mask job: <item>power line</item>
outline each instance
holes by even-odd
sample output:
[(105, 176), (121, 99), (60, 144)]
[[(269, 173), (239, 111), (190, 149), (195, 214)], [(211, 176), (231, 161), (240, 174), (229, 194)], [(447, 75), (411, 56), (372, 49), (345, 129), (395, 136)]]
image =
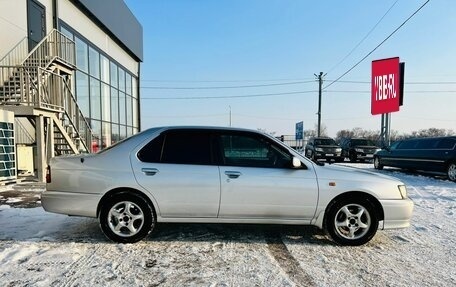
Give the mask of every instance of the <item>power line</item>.
[[(282, 86), (291, 85), (295, 85), (309, 83), (315, 83), (317, 80), (311, 80), (307, 81), (288, 82), (269, 84), (249, 85), (227, 86), (217, 86), (189, 87), (155, 86), (141, 86), (141, 89), (176, 90), (193, 90), (226, 89), (248, 88), (261, 87)], [(415, 81), (413, 82), (405, 82), (406, 85), (447, 85), (456, 84), (456, 81), (440, 81), (432, 82), (428, 81), (424, 82)], [(343, 80), (339, 80), (338, 83), (342, 83), (365, 84), (371, 84), (371, 81), (365, 81)], [(335, 81), (333, 80), (326, 80), (329, 81)]]
[(375, 29), (386, 16), (389, 13), (399, 0), (396, 0), (391, 6), (378, 21), (371, 29), (355, 46), (346, 56), (330, 69), (329, 70), (327, 73), (330, 73), (343, 62), (361, 45), (364, 41)]
[(398, 27), (390, 34), (380, 43), (372, 50), (354, 65), (344, 73), (325, 87), (322, 89), (325, 89), (332, 85), (338, 81), (350, 72), (368, 57), (382, 45), (392, 36), (401, 28), (414, 16), (426, 5), (428, 4), (430, 0), (428, 0), (423, 4), (410, 16)]
[(303, 94), (310, 93), (315, 93), (318, 91), (314, 90), (310, 90), (306, 91), (297, 91), (293, 92), (275, 93), (260, 94), (242, 95), (219, 96), (201, 96), (179, 97), (141, 97), (141, 100), (189, 100), (210, 99), (218, 99), (239, 98), (243, 98), (264, 97), (278, 96), (289, 95)]
[(152, 80), (147, 80), (141, 79), (141, 82), (147, 82), (168, 83), (228, 83), (249, 82), (269, 82), (290, 81), (302, 81), (313, 80), (313, 78), (283, 78), (279, 79), (260, 79), (252, 80), (254, 79), (234, 80), (156, 80), (150, 79)]
[(168, 89), (177, 90), (194, 90), (198, 89), (202, 90), (207, 89), (232, 89), (245, 88), (266, 87), (275, 86), (294, 85), (308, 83), (313, 83), (316, 81), (314, 80), (310, 81), (305, 81), (289, 82), (281, 83), (267, 84), (249, 85), (227, 86), (218, 86), (196, 87), (182, 87), (150, 86), (144, 86), (140, 88), (147, 89), (159, 89), (164, 90)]
[[(141, 100), (192, 100), (215, 99), (243, 98), (266, 97), (281, 96), (292, 95), (313, 93), (317, 93), (317, 90), (309, 90), (305, 91), (298, 91), (279, 93), (258, 94), (246, 95), (240, 95), (218, 96), (199, 96), (177, 97), (141, 97)], [(369, 94), (372, 92), (368, 90), (327, 90), (326, 93), (334, 93)], [(456, 93), (456, 90), (433, 90), (429, 91), (406, 91), (406, 93), (414, 93), (419, 94), (432, 93), (436, 94), (441, 93)]]

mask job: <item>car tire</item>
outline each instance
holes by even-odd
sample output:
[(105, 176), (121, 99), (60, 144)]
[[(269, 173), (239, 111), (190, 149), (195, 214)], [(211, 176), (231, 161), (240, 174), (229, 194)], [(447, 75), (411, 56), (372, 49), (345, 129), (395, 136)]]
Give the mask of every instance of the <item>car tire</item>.
[(373, 205), (368, 200), (356, 198), (347, 198), (335, 202), (329, 209), (325, 217), (325, 224), (326, 230), (334, 242), (341, 245), (356, 246), (365, 244), (373, 238), (377, 231), (379, 223), (377, 213)]
[(156, 220), (152, 206), (141, 196), (133, 193), (121, 192), (123, 193), (118, 193), (109, 198), (102, 204), (99, 216), (100, 227), (107, 238), (119, 243), (133, 243), (144, 239), (153, 229), (156, 223)]
[(375, 156), (373, 162), (374, 160), (374, 168), (380, 170), (382, 170), (384, 166), (381, 163), (380, 165), (380, 160), (378, 156)]
[(456, 182), (456, 162), (450, 162), (450, 163), (447, 168), (447, 175), (449, 180), (454, 181)]
[(316, 162), (317, 160), (317, 159), (314, 152), (312, 152), (311, 155), (311, 157), (310, 157), (313, 162)]
[(357, 161), (357, 158), (356, 154), (352, 153), (350, 153), (349, 156), (350, 163), (351, 161), (352, 163)]
[(311, 151), (309, 150), (305, 150), (305, 156), (308, 158), (310, 158), (311, 154)]

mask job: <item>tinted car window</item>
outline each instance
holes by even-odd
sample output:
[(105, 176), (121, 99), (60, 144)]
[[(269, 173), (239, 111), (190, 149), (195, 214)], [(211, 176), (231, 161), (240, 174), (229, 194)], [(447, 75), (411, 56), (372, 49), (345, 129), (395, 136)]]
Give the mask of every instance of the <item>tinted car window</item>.
[(434, 139), (423, 139), (418, 141), (415, 148), (418, 149), (435, 149), (437, 145), (438, 141)]
[(150, 142), (138, 152), (138, 158), (144, 162), (156, 162), (182, 164), (190, 164), (207, 165), (212, 164), (211, 147), (211, 136), (209, 133), (196, 131), (172, 131), (161, 135)]
[(405, 141), (401, 142), (401, 143), (398, 147), (398, 149), (414, 149), (416, 147), (417, 143), (417, 141), (415, 140), (407, 140), (409, 141)]
[(455, 143), (456, 145), (456, 140), (448, 138), (443, 138), (438, 142), (437, 147), (439, 149), (454, 149)]
[(206, 132), (192, 131), (171, 131), (165, 136), (161, 160), (161, 162), (165, 163), (188, 164), (208, 165), (212, 163), (210, 134)]
[(289, 167), (291, 160), (291, 156), (277, 146), (273, 145), (263, 138), (247, 135), (221, 135), (222, 157), (224, 164), (227, 165), (251, 167), (267, 167), (271, 168), (273, 167), (280, 168)]
[(160, 135), (147, 144), (146, 146), (139, 151), (138, 156), (139, 159), (144, 162), (160, 162), (163, 144), (164, 135)]

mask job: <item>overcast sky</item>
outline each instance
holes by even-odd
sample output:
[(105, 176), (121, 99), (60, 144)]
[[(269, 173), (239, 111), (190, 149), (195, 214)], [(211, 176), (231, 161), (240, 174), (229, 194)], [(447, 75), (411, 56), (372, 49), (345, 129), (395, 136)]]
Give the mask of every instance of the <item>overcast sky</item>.
[[(144, 61), (141, 66), (141, 117), (142, 129), (164, 125), (207, 125), (228, 126), (231, 120), (233, 126), (265, 130), (279, 134), (294, 134), (295, 122), (304, 121), (304, 129), (314, 129), (317, 122), (318, 98), (318, 85), (313, 74), (326, 73), (324, 87), (350, 69), (396, 29), (426, 1), (421, 0), (353, 1), (245, 0), (158, 0), (150, 1), (126, 0), (127, 4), (144, 28)], [(338, 130), (359, 127), (372, 130), (380, 130), (380, 116), (370, 115), (370, 94), (371, 64), (373, 60), (398, 56), (406, 64), (404, 105), (399, 112), (392, 114), (392, 129), (404, 132), (433, 127), (456, 130), (456, 0), (432, 0), (373, 53), (338, 82), (324, 90), (322, 100), (322, 121), (332, 137)]]

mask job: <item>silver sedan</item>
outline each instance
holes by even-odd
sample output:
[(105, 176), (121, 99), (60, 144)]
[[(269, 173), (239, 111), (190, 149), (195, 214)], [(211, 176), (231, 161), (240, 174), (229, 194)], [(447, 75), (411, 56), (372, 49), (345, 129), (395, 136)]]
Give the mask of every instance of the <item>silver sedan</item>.
[(312, 162), (274, 138), (257, 131), (229, 128), (201, 127), (161, 127), (147, 130), (95, 154), (52, 158), (48, 168), (47, 189), (42, 195), (42, 205), (46, 211), (65, 214), (98, 218), (103, 232), (111, 240), (123, 243), (136, 242), (144, 238), (161, 222), (286, 224), (312, 225), (325, 229), (336, 243), (344, 245), (360, 245), (369, 241), (379, 229), (404, 228), (409, 226), (414, 203), (408, 198), (405, 185), (394, 178), (359, 170)]

